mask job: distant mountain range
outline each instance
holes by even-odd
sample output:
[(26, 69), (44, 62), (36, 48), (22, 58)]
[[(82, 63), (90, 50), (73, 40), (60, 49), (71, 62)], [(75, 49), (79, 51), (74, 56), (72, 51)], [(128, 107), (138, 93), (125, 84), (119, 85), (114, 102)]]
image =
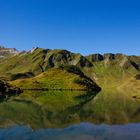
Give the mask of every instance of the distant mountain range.
[(8, 48), (0, 47), (0, 65), (3, 65), (0, 69), (0, 74), (8, 75), (10, 74), (14, 74), (20, 72), (33, 72), (34, 74), (38, 74), (45, 71), (50, 68), (54, 67), (58, 67), (61, 65), (74, 65), (82, 69), (89, 69), (93, 67), (94, 67), (94, 63), (101, 62), (105, 64), (103, 65), (112, 65), (112, 63), (123, 69), (127, 69), (132, 68), (138, 71), (140, 70), (140, 56), (129, 56), (122, 54), (117, 54), (107, 53), (103, 55), (99, 54), (92, 54), (87, 56), (83, 56), (80, 54), (76, 54), (66, 50), (57, 50), (59, 49), (54, 50), (38, 48), (39, 47), (34, 48), (27, 52), (25, 51), (20, 52), (18, 51), (14, 48)]
[[(24, 68), (24, 65), (31, 64), (29, 63), (36, 65), (37, 68), (38, 66), (40, 70), (44, 71), (48, 68), (52, 67), (56, 67), (60, 65), (73, 65), (84, 68), (84, 67), (88, 68), (92, 67), (94, 62), (99, 62), (104, 61), (105, 65), (106, 64), (112, 61), (119, 61), (120, 63), (119, 67), (127, 68), (131, 67), (131, 66), (138, 70), (140, 70), (140, 56), (134, 56), (136, 55), (130, 56), (129, 56), (122, 54), (118, 53), (118, 54), (107, 53), (102, 55), (100, 54), (92, 54), (87, 56), (83, 56), (80, 54), (76, 54), (66, 50), (62, 50), (56, 49), (57, 50), (44, 49), (36, 47), (33, 48), (29, 51), (28, 52), (24, 51), (20, 52), (14, 48), (10, 48), (0, 47), (0, 59), (3, 61), (9, 60), (9, 62), (11, 58), (14, 62), (12, 65), (18, 61), (19, 60), (20, 60), (19, 64), (16, 66), (22, 65)], [(38, 72), (37, 71), (33, 69), (34, 72)], [(38, 63), (36, 61), (37, 59)], [(30, 67), (29, 65), (28, 69)]]

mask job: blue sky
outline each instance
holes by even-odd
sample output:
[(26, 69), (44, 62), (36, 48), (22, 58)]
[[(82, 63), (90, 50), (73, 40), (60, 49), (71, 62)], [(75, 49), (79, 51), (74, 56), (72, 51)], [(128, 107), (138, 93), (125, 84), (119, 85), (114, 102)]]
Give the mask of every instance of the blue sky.
[(9, 47), (13, 47), (19, 50), (28, 50), (35, 46), (53, 49), (57, 48), (70, 50), (70, 51), (82, 53), (84, 55), (95, 53), (105, 53), (107, 52), (140, 55), (140, 0), (0, 0), (0, 44)]

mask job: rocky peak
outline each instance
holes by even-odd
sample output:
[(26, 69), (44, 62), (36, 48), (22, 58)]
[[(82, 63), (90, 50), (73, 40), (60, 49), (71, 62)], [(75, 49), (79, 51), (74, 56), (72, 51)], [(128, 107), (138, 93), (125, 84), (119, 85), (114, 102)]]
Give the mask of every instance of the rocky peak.
[(113, 60), (115, 59), (115, 54), (109, 53), (107, 53), (103, 55), (104, 59)]
[(0, 46), (0, 58), (5, 58), (9, 56), (13, 56), (19, 54), (19, 51), (14, 48), (6, 48), (2, 46)]
[(102, 55), (100, 54), (94, 54), (90, 56), (92, 57), (91, 58), (92, 62), (97, 61), (102, 61), (104, 59)]

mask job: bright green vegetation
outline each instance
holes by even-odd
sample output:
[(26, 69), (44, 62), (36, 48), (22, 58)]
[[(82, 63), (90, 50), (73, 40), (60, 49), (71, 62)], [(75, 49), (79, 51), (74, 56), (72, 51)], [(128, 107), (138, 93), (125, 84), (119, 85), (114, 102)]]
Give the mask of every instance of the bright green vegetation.
[(119, 64), (112, 64), (116, 62), (111, 62), (111, 64), (106, 64), (103, 62), (95, 62), (94, 65), (93, 70), (93, 74), (94, 72), (93, 76), (96, 80), (96, 82), (100, 84), (102, 87), (107, 88), (114, 88), (119, 87), (122, 83), (135, 76), (138, 72), (137, 70), (136, 70), (132, 67), (131, 67), (127, 69), (121, 68), (117, 65)]
[[(140, 95), (140, 83), (137, 77), (136, 79), (136, 76), (140, 74), (139, 66), (140, 64), (140, 57), (132, 56), (127, 56), (119, 54), (113, 55), (110, 54), (109, 56), (103, 56), (105, 57), (104, 60), (98, 61), (93, 61), (93, 66), (92, 70), (89, 71), (91, 72), (86, 71), (87, 75), (91, 78), (95, 80), (95, 82), (103, 89), (101, 90), (109, 91), (110, 89), (113, 90), (117, 90), (120, 92), (125, 92), (132, 98), (133, 95)], [(89, 56), (88, 59), (91, 60), (91, 56)], [(101, 57), (97, 56), (101, 59), (103, 58), (100, 56)], [(132, 93), (134, 94), (130, 94), (130, 90)]]
[(90, 79), (83, 75), (81, 77), (81, 75), (69, 72), (63, 69), (56, 68), (50, 69), (46, 72), (43, 72), (43, 73), (35, 77), (21, 80), (16, 80), (10, 83), (17, 86), (21, 88), (22, 89), (31, 89), (35, 90), (39, 89), (41, 90), (45, 89), (52, 90), (93, 90), (98, 91), (100, 88)]

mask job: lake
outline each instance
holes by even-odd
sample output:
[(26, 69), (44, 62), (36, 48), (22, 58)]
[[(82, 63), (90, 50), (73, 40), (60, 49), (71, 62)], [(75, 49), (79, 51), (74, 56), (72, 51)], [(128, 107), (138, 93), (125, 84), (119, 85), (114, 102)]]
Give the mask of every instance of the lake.
[(102, 91), (98, 93), (75, 91), (25, 91), (21, 97), (15, 97), (8, 100), (0, 103), (0, 140), (37, 140), (100, 140), (140, 140), (140, 102), (132, 98), (133, 93), (127, 93), (120, 91), (109, 89), (106, 91)]

